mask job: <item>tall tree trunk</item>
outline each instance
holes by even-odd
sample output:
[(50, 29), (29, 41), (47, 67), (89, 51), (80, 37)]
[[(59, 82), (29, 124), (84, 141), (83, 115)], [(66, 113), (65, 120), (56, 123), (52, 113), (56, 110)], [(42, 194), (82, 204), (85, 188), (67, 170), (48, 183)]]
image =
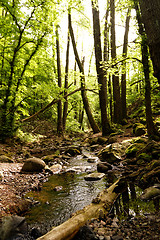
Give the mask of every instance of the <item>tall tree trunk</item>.
[(79, 57), (76, 46), (76, 44), (73, 31), (71, 19), (71, 15), (69, 12), (68, 16), (69, 22), (69, 26), (70, 34), (72, 42), (74, 52), (77, 64), (79, 68), (81, 74), (80, 79), (81, 77), (81, 94), (84, 106), (89, 122), (94, 133), (98, 133), (100, 131), (99, 128), (94, 119), (89, 105), (88, 99), (86, 94), (85, 85), (85, 81), (84, 70), (80, 60)]
[(107, 113), (107, 93), (106, 80), (104, 76), (104, 71), (102, 65), (102, 56), (101, 41), (100, 24), (99, 17), (98, 0), (91, 1), (92, 5), (93, 23), (94, 42), (95, 53), (96, 65), (97, 76), (98, 80), (99, 88), (99, 98), (101, 113), (102, 134), (104, 136), (109, 134), (110, 132), (111, 134), (111, 128), (108, 120)]
[[(112, 77), (113, 87), (113, 92), (114, 110), (114, 114), (113, 119), (115, 123), (120, 123), (121, 121), (121, 104), (120, 91), (119, 80), (119, 76), (114, 74)], [(111, 18), (111, 56), (113, 61), (117, 60), (116, 59), (116, 46), (115, 29), (115, 0), (110, 0), (110, 4)]]
[(160, 85), (160, 1), (158, 0), (139, 0), (141, 12), (142, 14), (142, 20), (144, 24), (146, 33), (148, 39), (148, 43), (149, 47), (154, 70), (154, 74), (158, 81)]
[[(60, 89), (62, 86), (61, 71), (60, 55), (59, 37), (58, 28), (58, 26), (56, 26), (56, 44), (57, 60), (57, 65), (58, 81), (58, 85)], [(63, 131), (62, 122), (62, 103), (60, 100), (58, 103), (58, 111), (57, 126), (57, 131), (58, 135), (61, 135)]]
[(147, 130), (148, 134), (150, 137), (156, 134), (157, 136), (158, 134), (153, 121), (151, 103), (151, 95), (150, 90), (151, 88), (149, 74), (150, 74), (149, 65), (149, 54), (148, 49), (147, 40), (145, 32), (143, 25), (142, 19), (141, 18), (139, 5), (137, 0), (134, 0), (134, 4), (136, 12), (137, 21), (138, 21), (139, 32), (141, 36), (141, 44), (142, 60), (143, 68), (145, 79), (145, 98), (146, 116)]
[[(68, 77), (69, 61), (69, 55), (70, 41), (69, 28), (68, 26), (68, 30), (67, 45), (66, 56), (66, 60), (65, 75), (65, 90), (64, 94), (68, 93), (66, 92), (68, 87)], [(68, 106), (68, 100), (66, 96), (63, 109), (63, 132), (65, 129), (67, 116)]]
[[(122, 115), (122, 119), (125, 119), (127, 117), (127, 113), (126, 98), (126, 63), (124, 60), (123, 65), (123, 72), (121, 82), (121, 99)], [(130, 7), (127, 12), (127, 14), (125, 26), (124, 42), (123, 45), (123, 57), (126, 58), (127, 56), (128, 40), (129, 27), (130, 17)]]

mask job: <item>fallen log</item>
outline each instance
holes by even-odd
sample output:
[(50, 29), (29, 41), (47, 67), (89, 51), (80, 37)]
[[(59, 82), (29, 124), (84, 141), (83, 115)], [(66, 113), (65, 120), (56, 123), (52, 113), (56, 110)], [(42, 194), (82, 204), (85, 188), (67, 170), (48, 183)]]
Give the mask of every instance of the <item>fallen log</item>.
[(87, 222), (93, 218), (97, 218), (105, 216), (109, 211), (114, 202), (119, 195), (123, 186), (123, 183), (119, 180), (118, 180), (107, 189), (104, 190), (100, 193), (98, 195), (92, 202), (91, 204), (78, 211), (69, 219), (60, 225), (54, 228), (46, 234), (36, 240), (68, 240), (72, 239), (82, 226), (84, 226)]

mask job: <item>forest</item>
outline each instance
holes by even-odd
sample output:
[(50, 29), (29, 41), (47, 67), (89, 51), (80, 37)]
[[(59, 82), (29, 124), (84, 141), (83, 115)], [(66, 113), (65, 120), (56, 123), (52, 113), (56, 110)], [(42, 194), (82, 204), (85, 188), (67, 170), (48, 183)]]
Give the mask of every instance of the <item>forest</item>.
[[(160, 186), (160, 30), (160, 0), (74, 0), (0, 0), (0, 197), (0, 240), (19, 239), (65, 240), (70, 239), (78, 240), (101, 239), (158, 239), (160, 214), (159, 210)], [(142, 219), (131, 217), (128, 202), (136, 198), (146, 201), (148, 209), (151, 199), (155, 209), (153, 223), (150, 225), (150, 218)], [(73, 205), (69, 213), (63, 213), (65, 205), (69, 204), (65, 202), (56, 210), (62, 199), (57, 198), (69, 193), (74, 193), (70, 200), (70, 205), (73, 199), (78, 205), (79, 197), (88, 205), (81, 211)], [(48, 187), (51, 190), (51, 198), (57, 200), (55, 212), (58, 211), (56, 222), (52, 218), (47, 221), (49, 214), (42, 218), (43, 227), (39, 221), (43, 212), (53, 212), (53, 200), (44, 200), (46, 195), (50, 193), (44, 190)], [(126, 217), (132, 221), (130, 225), (123, 224), (113, 216), (113, 211)], [(92, 193), (93, 188), (103, 190), (99, 195), (90, 202), (97, 192)], [(78, 190), (72, 190), (73, 178), (78, 185)], [(139, 202), (134, 208), (135, 215), (138, 214)], [(29, 229), (27, 233), (24, 224), (28, 220)], [(147, 228), (143, 231), (137, 230), (139, 225)], [(103, 179), (107, 179), (105, 183), (108, 189), (104, 190)], [(38, 210), (31, 210), (34, 205), (38, 205)], [(58, 219), (64, 214), (63, 221)], [(32, 217), (36, 223), (30, 223)], [(93, 186), (88, 185), (88, 181), (92, 182)], [(120, 231), (117, 224), (122, 224)], [(22, 234), (21, 238), (17, 238), (18, 234)], [(79, 190), (81, 195), (76, 198)], [(133, 228), (135, 223), (136, 233)], [(106, 229), (110, 224), (110, 230)], [(83, 187), (88, 190), (82, 191)], [(69, 216), (74, 212), (73, 217)], [(52, 229), (53, 225), (58, 226)], [(101, 187), (98, 182), (102, 182)], [(67, 201), (65, 196), (63, 201)]]
[(82, 1), (59, 1), (55, 2), (49, 1), (2, 1), (1, 2), (1, 29), (0, 48), (1, 54), (0, 103), (1, 107), (0, 118), (0, 131), (1, 141), (21, 133), (21, 126), (32, 118), (45, 119), (55, 124), (58, 135), (68, 131), (91, 130), (95, 133), (101, 131), (104, 136), (112, 132), (115, 125), (126, 123), (128, 117), (133, 117), (126, 111), (136, 102), (141, 102), (141, 110), (146, 109), (142, 120), (147, 122), (147, 129), (149, 136), (157, 135), (153, 115), (154, 113), (158, 114), (159, 90), (158, 80), (154, 76), (154, 70), (149, 52), (147, 37), (138, 1), (112, 1), (104, 3), (100, 2), (100, 11), (97, 2)]

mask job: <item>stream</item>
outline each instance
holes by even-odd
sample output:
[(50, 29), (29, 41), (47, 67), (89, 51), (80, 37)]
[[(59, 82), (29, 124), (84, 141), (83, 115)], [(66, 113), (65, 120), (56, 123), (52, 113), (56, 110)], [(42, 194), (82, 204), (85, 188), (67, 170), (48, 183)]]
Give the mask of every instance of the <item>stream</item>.
[[(42, 190), (39, 192), (31, 192), (27, 194), (27, 198), (33, 199), (39, 203), (29, 211), (25, 216), (30, 228), (39, 227), (43, 233), (43, 234), (50, 230), (53, 226), (57, 226), (67, 220), (71, 215), (73, 213), (81, 209), (85, 206), (91, 203), (92, 199), (96, 197), (99, 192), (106, 187), (106, 178), (96, 181), (87, 181), (83, 178), (89, 173), (95, 171), (98, 159), (94, 156), (92, 156), (88, 151), (89, 158), (93, 157), (96, 161), (92, 163), (87, 162), (87, 158), (83, 158), (83, 155), (79, 155), (70, 159), (67, 168), (74, 168), (76, 165), (76, 169), (80, 169), (80, 171), (74, 172), (70, 171), (65, 173), (57, 174), (50, 176), (48, 181), (44, 184)], [(58, 187), (58, 191), (56, 190)]]

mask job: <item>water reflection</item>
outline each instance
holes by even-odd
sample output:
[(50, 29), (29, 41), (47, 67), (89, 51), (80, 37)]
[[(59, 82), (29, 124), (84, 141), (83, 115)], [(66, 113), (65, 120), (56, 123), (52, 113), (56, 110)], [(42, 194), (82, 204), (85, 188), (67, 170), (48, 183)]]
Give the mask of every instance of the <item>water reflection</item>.
[(118, 216), (119, 218), (132, 217), (136, 216), (137, 215), (144, 215), (157, 211), (159, 211), (159, 199), (147, 201), (143, 201), (138, 197), (142, 194), (142, 190), (138, 187), (132, 182), (124, 182), (124, 189), (121, 195), (120, 195), (116, 201), (112, 210), (112, 212)]

